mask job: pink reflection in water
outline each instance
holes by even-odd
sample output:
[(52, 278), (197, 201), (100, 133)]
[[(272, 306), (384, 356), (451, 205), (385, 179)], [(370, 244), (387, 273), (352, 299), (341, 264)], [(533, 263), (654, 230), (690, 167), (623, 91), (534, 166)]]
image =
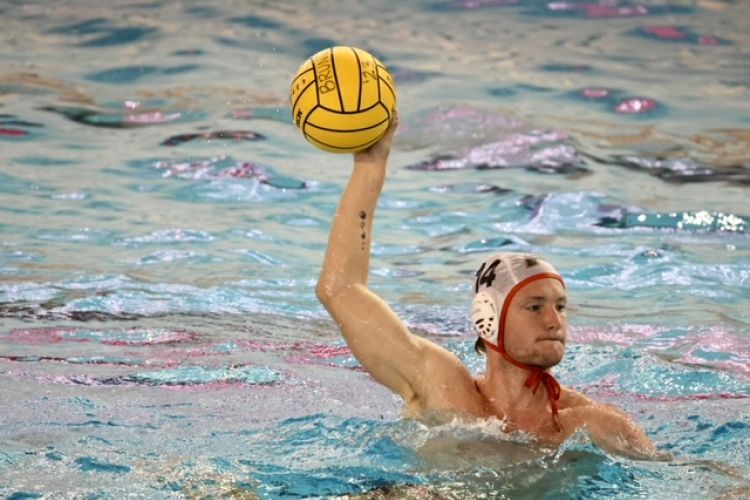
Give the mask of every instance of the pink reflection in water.
[(590, 87), (584, 89), (580, 91), (580, 95), (585, 98), (592, 100), (606, 98), (612, 95), (613, 91), (607, 88), (594, 87)]
[(11, 331), (9, 337), (12, 342), (21, 344), (36, 345), (65, 342), (98, 342), (106, 345), (121, 346), (143, 346), (163, 344), (188, 342), (198, 338), (198, 334), (194, 332), (176, 330), (150, 329), (106, 330), (94, 330), (65, 327), (37, 327), (39, 328), (15, 329)]
[(50, 343), (59, 343), (65, 341), (86, 342), (88, 339), (80, 339), (70, 338), (71, 334), (77, 330), (73, 328), (59, 327), (38, 327), (40, 328), (19, 329), (15, 329), (11, 331), (9, 336), (11, 341), (15, 343), (34, 345), (38, 345)]
[(123, 117), (123, 122), (127, 124), (138, 125), (149, 125), (167, 123), (180, 119), (181, 114), (177, 112), (173, 113), (165, 113), (158, 111), (149, 112), (125, 114)]
[(458, 8), (473, 9), (485, 7), (517, 5), (521, 0), (458, 0), (460, 1), (455, 1), (449, 4), (448, 7), (453, 8)]
[(657, 335), (667, 330), (666, 328), (662, 328), (650, 325), (628, 325), (600, 327), (570, 327), (570, 340), (575, 343), (590, 344), (613, 344), (617, 345), (630, 346), (640, 341)]
[(686, 352), (675, 361), (682, 364), (713, 367), (732, 372), (750, 375), (750, 344), (736, 333), (717, 326), (700, 331), (689, 339), (694, 343)]
[(658, 107), (657, 103), (653, 99), (642, 97), (632, 97), (622, 101), (615, 106), (615, 111), (622, 114), (638, 114), (652, 111)]
[(659, 336), (663, 333), (670, 332), (668, 328), (649, 325), (624, 325), (599, 328), (595, 327), (571, 327), (570, 332), (571, 343), (631, 346), (639, 344), (658, 355), (665, 354), (671, 363), (718, 369), (741, 375), (750, 375), (750, 346), (740, 333), (718, 326), (698, 328), (679, 336)]
[(592, 19), (597, 19), (620, 18), (648, 16), (650, 13), (647, 7), (641, 5), (623, 6), (589, 3), (557, 2), (549, 2), (546, 7), (551, 11), (556, 11), (560, 12), (569, 11), (583, 11), (586, 17)]
[(6, 128), (0, 127), (0, 136), (18, 137), (22, 137), (28, 135), (28, 132), (18, 129)]
[(644, 31), (655, 36), (660, 39), (665, 40), (682, 40), (687, 38), (687, 34), (683, 31), (676, 27), (672, 26), (647, 26), (643, 27)]
[(698, 401), (721, 400), (750, 399), (750, 395), (734, 393), (706, 393), (679, 395), (649, 395), (636, 393), (624, 392), (614, 389), (613, 384), (604, 383), (591, 385), (584, 388), (585, 395), (599, 399), (603, 399), (622, 402), (626, 399), (641, 401), (656, 402), (667, 402)]
[(699, 36), (698, 41), (699, 45), (709, 46), (713, 46), (720, 45), (722, 41), (718, 38), (714, 36)]

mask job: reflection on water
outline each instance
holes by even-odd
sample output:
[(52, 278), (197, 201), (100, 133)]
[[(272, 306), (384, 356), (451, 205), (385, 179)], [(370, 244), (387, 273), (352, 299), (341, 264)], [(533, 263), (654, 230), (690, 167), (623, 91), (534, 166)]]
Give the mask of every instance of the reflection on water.
[[(354, 3), (329, 0), (259, 4), (227, 0), (207, 4), (116, 2), (0, 3), (0, 262), (0, 491), (3, 495), (212, 496), (263, 497), (360, 495), (364, 498), (568, 497), (589, 496), (746, 496), (748, 443), (750, 247), (747, 234), (750, 137), (747, 111), (748, 7), (744, 2), (487, 0)], [(361, 46), (388, 65), (399, 88), (402, 122), (375, 230), (371, 282), (415, 332), (443, 344), (476, 372), (483, 370), (468, 323), (469, 282), (482, 255), (500, 249), (544, 254), (564, 273), (571, 292), (571, 343), (557, 374), (562, 382), (633, 414), (662, 449), (679, 457), (672, 463), (638, 463), (606, 456), (579, 434), (558, 450), (540, 450), (500, 431), (493, 422), (426, 427), (400, 418), (400, 402), (364, 374), (313, 294), (329, 224), (350, 168), (350, 158), (322, 153), (308, 146), (289, 119), (288, 84), (302, 60), (322, 48), (338, 43)]]

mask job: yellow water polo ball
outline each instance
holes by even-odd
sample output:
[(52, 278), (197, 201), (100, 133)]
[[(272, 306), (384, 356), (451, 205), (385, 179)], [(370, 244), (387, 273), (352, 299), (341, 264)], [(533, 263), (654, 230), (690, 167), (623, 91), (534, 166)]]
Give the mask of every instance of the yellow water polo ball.
[(395, 110), (397, 98), (393, 78), (383, 64), (371, 54), (361, 49), (347, 46), (335, 46), (316, 53), (302, 64), (292, 81), (290, 97), (293, 121), (310, 143), (325, 151), (336, 153), (353, 153), (367, 148), (375, 143), (382, 137), (389, 126)]

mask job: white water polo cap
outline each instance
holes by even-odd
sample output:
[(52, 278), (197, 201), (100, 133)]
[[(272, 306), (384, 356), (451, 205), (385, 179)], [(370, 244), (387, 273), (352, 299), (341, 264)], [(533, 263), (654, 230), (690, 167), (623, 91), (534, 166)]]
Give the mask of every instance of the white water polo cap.
[(565, 286), (562, 276), (552, 265), (545, 261), (527, 254), (497, 253), (486, 258), (477, 272), (474, 287), (474, 299), (472, 305), (472, 320), (477, 330), (479, 337), (504, 354), (504, 328), (507, 315), (507, 310), (514, 295), (526, 285), (539, 279), (550, 278), (557, 279)]

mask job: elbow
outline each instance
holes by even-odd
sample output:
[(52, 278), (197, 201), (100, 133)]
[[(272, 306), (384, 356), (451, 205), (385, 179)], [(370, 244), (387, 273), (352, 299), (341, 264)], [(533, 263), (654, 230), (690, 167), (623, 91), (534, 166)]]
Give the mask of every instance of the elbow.
[(320, 279), (317, 284), (316, 289), (316, 296), (321, 303), (326, 307), (335, 301), (349, 286), (338, 283), (336, 281), (327, 279)]
[(316, 296), (321, 303), (328, 309), (330, 310), (331, 306), (345, 297), (355, 293), (362, 289), (362, 285), (354, 282), (343, 282), (339, 280), (320, 279), (316, 287)]
[(335, 296), (333, 290), (325, 280), (319, 280), (315, 290), (317, 299), (321, 302), (321, 304), (325, 305), (331, 302)]

